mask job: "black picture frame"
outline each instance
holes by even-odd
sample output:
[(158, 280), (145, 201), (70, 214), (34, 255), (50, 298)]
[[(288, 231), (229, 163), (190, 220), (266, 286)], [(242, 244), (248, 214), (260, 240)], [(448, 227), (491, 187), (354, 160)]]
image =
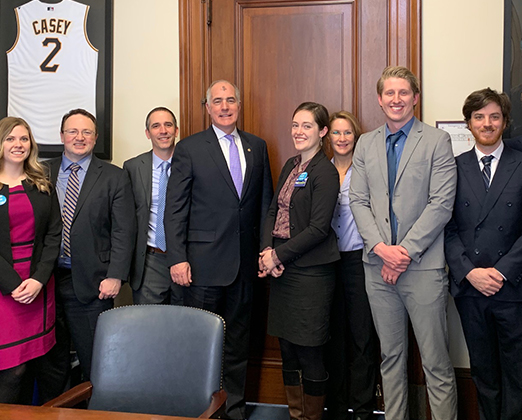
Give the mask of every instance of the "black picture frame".
[(522, 0), (505, 0), (504, 7), (504, 48), (503, 71), (503, 91), (509, 95), (512, 104), (511, 117), (511, 124), (506, 128), (503, 137), (508, 138), (522, 136)]
[[(98, 50), (98, 66), (96, 90), (96, 114), (98, 125), (99, 136), (93, 152), (100, 158), (108, 160), (112, 159), (112, 81), (113, 67), (112, 63), (113, 51), (113, 0), (74, 0), (90, 6), (87, 22), (87, 31), (90, 41)], [(7, 94), (8, 90), (7, 59), (5, 52), (11, 48), (16, 38), (17, 27), (14, 9), (19, 6), (29, 2), (31, 0), (0, 0), (0, 51), (4, 52), (3, 57), (0, 61), (0, 118), (7, 116)], [(59, 156), (63, 150), (63, 145), (39, 145), (40, 157), (47, 158)], [(39, 0), (44, 3), (55, 4), (59, 3), (63, 0)]]

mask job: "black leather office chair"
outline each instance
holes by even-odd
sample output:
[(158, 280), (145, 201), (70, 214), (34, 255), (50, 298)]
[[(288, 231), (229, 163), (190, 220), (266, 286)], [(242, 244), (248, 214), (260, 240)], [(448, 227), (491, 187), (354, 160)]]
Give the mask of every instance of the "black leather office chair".
[(226, 393), (221, 388), (223, 350), (225, 327), (223, 319), (215, 314), (194, 308), (163, 305), (137, 305), (118, 308), (104, 312), (99, 317), (95, 334), (91, 375), (91, 382), (77, 386), (56, 399), (49, 402), (44, 406), (71, 407), (90, 396), (89, 409), (206, 418), (218, 415), (226, 400)]

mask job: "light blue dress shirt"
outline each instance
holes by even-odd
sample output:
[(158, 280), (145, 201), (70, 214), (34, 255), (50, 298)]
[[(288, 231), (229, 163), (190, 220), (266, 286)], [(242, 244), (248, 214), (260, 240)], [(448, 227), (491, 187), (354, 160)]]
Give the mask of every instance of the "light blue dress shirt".
[[(337, 202), (332, 220), (332, 226), (337, 236), (339, 251), (342, 252), (347, 252), (362, 249), (363, 247), (363, 241), (357, 229), (349, 204), (349, 191), (352, 171), (352, 167), (350, 167), (346, 174), (340, 189)], [(335, 161), (332, 158), (332, 163)]]
[[(147, 245), (155, 248), (157, 247), (156, 240), (157, 210), (158, 210), (158, 200), (159, 180), (161, 173), (161, 165), (164, 161), (153, 153), (152, 154), (152, 190), (150, 211), (148, 229), (148, 236)], [(170, 165), (166, 175), (170, 178), (171, 171)], [(172, 158), (167, 161), (171, 163)]]

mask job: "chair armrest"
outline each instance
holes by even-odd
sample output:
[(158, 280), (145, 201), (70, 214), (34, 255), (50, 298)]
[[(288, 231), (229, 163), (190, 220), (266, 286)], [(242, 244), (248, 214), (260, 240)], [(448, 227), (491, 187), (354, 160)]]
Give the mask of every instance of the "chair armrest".
[(77, 405), (77, 404), (90, 398), (92, 394), (92, 386), (91, 382), (85, 382), (76, 386), (62, 394), (56, 398), (42, 405), (48, 407), (56, 407), (71, 408)]
[(227, 393), (223, 390), (213, 393), (211, 402), (209, 406), (204, 413), (197, 418), (205, 419), (218, 418), (217, 416), (221, 414), (222, 411), (224, 411), (225, 405), (227, 398)]

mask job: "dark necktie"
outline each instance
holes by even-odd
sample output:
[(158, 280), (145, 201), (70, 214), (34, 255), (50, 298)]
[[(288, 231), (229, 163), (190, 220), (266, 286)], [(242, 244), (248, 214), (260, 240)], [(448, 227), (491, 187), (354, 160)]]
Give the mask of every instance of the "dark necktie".
[(491, 181), (491, 161), (493, 160), (494, 156), (488, 155), (490, 156), (482, 156), (481, 160), (483, 164), (482, 176), (485, 184), (486, 190), (488, 192)]
[(168, 170), (170, 166), (170, 162), (166, 161), (161, 163), (161, 170), (158, 187), (158, 204), (156, 224), (156, 246), (162, 250), (162, 251), (166, 251), (166, 243), (164, 225), (164, 217), (166, 198), (166, 192), (168, 181)]
[(392, 244), (395, 245), (397, 237), (397, 223), (392, 204), (393, 199), (394, 185), (396, 180), (397, 170), (397, 163), (398, 159), (396, 150), (396, 146), (398, 141), (403, 134), (402, 130), (395, 133), (388, 136), (389, 145), (387, 153), (388, 172), (389, 192), (389, 204), (390, 222), (391, 228)]
[(242, 187), (243, 181), (238, 148), (234, 140), (234, 136), (229, 134), (230, 135), (225, 135), (225, 138), (230, 141), (229, 155), (230, 167), (230, 171), (232, 179), (239, 197), (241, 197)]
[(69, 166), (70, 174), (68, 178), (64, 201), (62, 214), (63, 228), (63, 247), (65, 256), (71, 257), (71, 252), (70, 235), (73, 218), (79, 194), (80, 187), (79, 186), (79, 179), (78, 172), (80, 167), (77, 163), (73, 163)]

